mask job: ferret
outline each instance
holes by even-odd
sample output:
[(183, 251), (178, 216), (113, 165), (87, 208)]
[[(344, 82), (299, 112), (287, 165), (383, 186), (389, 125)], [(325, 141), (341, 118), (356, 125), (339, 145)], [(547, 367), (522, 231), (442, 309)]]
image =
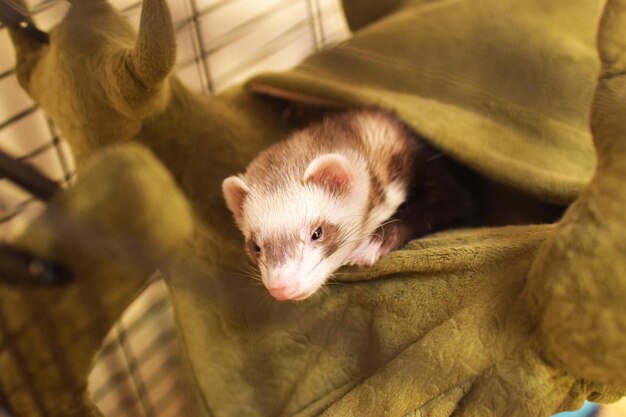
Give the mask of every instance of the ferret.
[(369, 108), (335, 114), (296, 132), (261, 152), (248, 166), (244, 174), (228, 177), (223, 181), (222, 189), (226, 204), (244, 237), (246, 251), (260, 269), (262, 280), (270, 294), (278, 300), (303, 300), (315, 293), (339, 267), (347, 264), (372, 266), (383, 255), (402, 246), (410, 240), (438, 230), (464, 222), (472, 208), (471, 198), (449, 167), (447, 158), (430, 146), (394, 114), (381, 109)]

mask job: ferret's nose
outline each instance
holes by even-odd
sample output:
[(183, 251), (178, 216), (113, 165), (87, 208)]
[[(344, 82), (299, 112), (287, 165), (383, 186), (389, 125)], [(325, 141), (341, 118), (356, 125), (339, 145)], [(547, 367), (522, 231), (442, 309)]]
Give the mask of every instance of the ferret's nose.
[(290, 286), (283, 286), (281, 287), (272, 287), (268, 288), (270, 295), (280, 301), (289, 300), (296, 292), (298, 289)]

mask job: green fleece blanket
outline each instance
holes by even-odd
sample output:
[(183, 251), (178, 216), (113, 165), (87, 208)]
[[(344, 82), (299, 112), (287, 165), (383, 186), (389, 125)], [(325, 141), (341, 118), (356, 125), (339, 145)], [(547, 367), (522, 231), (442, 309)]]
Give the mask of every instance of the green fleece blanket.
[[(317, 296), (298, 303), (276, 303), (244, 273), (241, 241), (220, 195), (222, 178), (239, 171), (258, 151), (294, 127), (280, 119), (283, 105), (236, 88), (212, 100), (189, 92), (170, 74), (174, 53), (171, 23), (163, 0), (144, 0), (138, 38), (104, 0), (75, 0), (65, 20), (52, 31), (50, 47), (41, 47), (14, 33), (21, 84), (52, 118), (77, 152), (80, 169), (88, 170), (87, 157), (112, 144), (134, 141), (150, 149), (168, 168), (191, 205), (196, 221), (195, 235), (177, 260), (165, 264), (179, 329), (201, 416), (541, 416), (580, 405), (583, 399), (612, 402), (626, 392), (626, 302), (626, 216), (626, 157), (626, 1), (543, 1), (455, 0), (391, 2), (382, 8), (351, 0), (349, 22), (361, 28), (353, 39), (331, 51), (319, 53), (291, 72), (261, 76), (249, 83), (252, 90), (308, 104), (333, 106), (377, 104), (394, 110), (435, 145), (493, 182), (541, 200), (573, 203), (558, 224), (495, 227), (447, 231), (415, 241), (381, 259), (372, 269), (344, 269), (336, 282)], [(16, 373), (2, 374), (2, 397), (22, 416), (47, 415), (27, 406), (29, 397), (15, 381)], [(60, 229), (54, 244), (42, 252), (53, 257), (65, 246)], [(97, 214), (100, 220), (119, 227), (113, 207)], [(161, 195), (160, 184), (136, 184), (147, 196)], [(130, 302), (130, 296), (105, 283), (99, 296), (115, 294)], [(506, 207), (524, 220), (533, 219), (525, 205)], [(100, 166), (101, 184), (108, 184), (114, 167)], [(131, 160), (146, 158), (123, 148), (115, 151)], [(36, 351), (22, 345), (21, 356), (37, 360)], [(493, 192), (483, 209), (489, 212), (500, 196)], [(94, 352), (93, 343), (75, 346), (85, 355)], [(169, 215), (185, 219), (189, 214), (181, 206)], [(73, 393), (84, 394), (84, 386), (68, 384)], [(389, 15), (365, 26), (376, 16), (393, 9)], [(600, 62), (594, 40), (599, 29)], [(27, 232), (24, 247), (35, 247)], [(51, 404), (47, 414), (62, 415)]]
[(598, 68), (598, 63), (594, 40), (601, 2), (594, 0), (579, 1), (574, 8), (569, 1), (522, 0), (501, 2), (489, 0), (470, 1), (423, 1), (409, 2), (390, 16), (362, 29), (354, 39), (337, 47), (313, 56), (293, 72), (258, 77), (251, 81), (251, 89), (309, 103), (328, 102), (343, 105), (376, 104), (394, 109), (401, 117), (437, 146), (465, 164), (496, 180), (513, 186), (542, 199), (571, 202), (591, 177), (595, 162), (588, 130), (588, 113)]

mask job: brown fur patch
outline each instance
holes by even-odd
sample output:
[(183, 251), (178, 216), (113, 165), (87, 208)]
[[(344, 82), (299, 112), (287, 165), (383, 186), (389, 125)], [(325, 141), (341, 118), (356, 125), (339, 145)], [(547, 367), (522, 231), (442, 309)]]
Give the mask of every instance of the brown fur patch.
[(406, 152), (402, 153), (398, 153), (391, 156), (388, 167), (390, 182), (394, 181), (399, 180), (406, 184), (410, 183), (410, 179), (412, 172), (413, 159), (415, 155), (411, 152)]
[(382, 182), (379, 177), (373, 174), (370, 174), (370, 190), (368, 199), (367, 213), (366, 211), (365, 216), (369, 215), (373, 208), (382, 203), (384, 199), (384, 190)]
[(298, 248), (301, 241), (299, 234), (295, 231), (291, 232), (282, 232), (269, 235), (263, 239), (262, 246), (262, 253), (261, 257), (266, 266), (271, 267), (276, 267), (281, 265), (288, 259), (295, 257), (299, 253)]
[(320, 224), (323, 230), (323, 235), (321, 240), (320, 238), (320, 242), (323, 246), (323, 257), (326, 258), (333, 254), (345, 242), (345, 238), (344, 234), (341, 229), (338, 225), (327, 222), (321, 222)]

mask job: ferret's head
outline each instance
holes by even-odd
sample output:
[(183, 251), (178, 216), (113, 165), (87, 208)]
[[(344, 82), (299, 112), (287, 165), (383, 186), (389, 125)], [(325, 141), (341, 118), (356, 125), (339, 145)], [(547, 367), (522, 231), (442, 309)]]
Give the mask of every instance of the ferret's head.
[(223, 191), (226, 202), (244, 236), (246, 249), (250, 257), (259, 267), (264, 284), (272, 296), (279, 300), (302, 300), (311, 295), (322, 286), (334, 271), (341, 266), (359, 241), (368, 192), (368, 180), (364, 170), (341, 154), (332, 153), (316, 156), (295, 179), (284, 173), (285, 179), (272, 186), (266, 179), (250, 178), (251, 172), (247, 171), (246, 176), (231, 176), (223, 181)]

